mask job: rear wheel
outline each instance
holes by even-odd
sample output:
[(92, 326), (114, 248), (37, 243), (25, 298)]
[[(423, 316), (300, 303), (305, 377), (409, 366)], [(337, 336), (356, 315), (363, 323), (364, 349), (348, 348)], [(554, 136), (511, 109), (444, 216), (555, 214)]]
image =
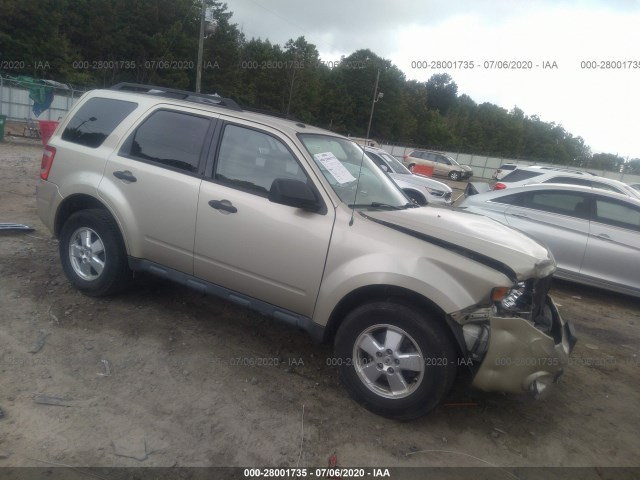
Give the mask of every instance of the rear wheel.
[(89, 209), (74, 213), (64, 224), (60, 234), (59, 251), (63, 269), (70, 282), (82, 292), (92, 296), (103, 296), (115, 293), (125, 288), (131, 277), (127, 261), (126, 251), (116, 222), (107, 211), (99, 209)]
[(335, 350), (341, 378), (352, 397), (372, 412), (391, 418), (406, 420), (422, 416), (434, 408), (448, 392), (454, 382), (456, 371), (456, 353), (448, 334), (440, 324), (430, 314), (399, 302), (376, 302), (363, 305), (355, 309), (345, 318), (336, 335)]

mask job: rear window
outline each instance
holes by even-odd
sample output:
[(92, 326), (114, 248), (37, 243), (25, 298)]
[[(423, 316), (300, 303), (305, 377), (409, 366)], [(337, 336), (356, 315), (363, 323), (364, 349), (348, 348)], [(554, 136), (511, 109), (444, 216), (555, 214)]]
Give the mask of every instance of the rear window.
[(504, 164), (499, 167), (500, 170), (512, 170), (516, 169), (517, 166), (512, 164)]
[(93, 148), (98, 148), (113, 131), (138, 105), (137, 103), (96, 97), (90, 99), (83, 105), (80, 108), (69, 122), (62, 134), (62, 139), (66, 141)]
[(540, 175), (544, 172), (537, 172), (519, 169), (517, 169), (503, 177), (502, 182), (515, 182), (529, 179)]

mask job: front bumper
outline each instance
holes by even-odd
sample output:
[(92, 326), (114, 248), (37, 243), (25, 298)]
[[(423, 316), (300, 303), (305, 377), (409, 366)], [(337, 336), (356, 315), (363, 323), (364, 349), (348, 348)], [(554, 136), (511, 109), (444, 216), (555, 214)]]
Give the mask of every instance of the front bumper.
[(472, 386), (485, 391), (496, 391), (519, 394), (528, 393), (539, 395), (546, 393), (551, 385), (557, 382), (563, 373), (571, 352), (577, 340), (573, 325), (562, 318), (551, 298), (547, 297), (547, 302), (552, 314), (552, 327), (549, 335), (536, 328), (530, 321), (517, 317), (493, 317), (489, 319), (489, 341), (486, 353), (473, 379)]

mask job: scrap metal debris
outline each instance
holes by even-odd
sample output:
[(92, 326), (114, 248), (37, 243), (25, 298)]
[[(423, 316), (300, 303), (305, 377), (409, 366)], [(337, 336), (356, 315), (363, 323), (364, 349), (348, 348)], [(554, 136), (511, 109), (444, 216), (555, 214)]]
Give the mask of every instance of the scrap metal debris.
[(69, 400), (64, 398), (51, 396), (44, 394), (39, 394), (34, 397), (35, 403), (46, 405), (61, 406), (70, 407), (75, 406), (73, 402)]
[(7, 223), (0, 223), (0, 230), (3, 231), (20, 231), (31, 232), (35, 230), (34, 228), (28, 226), (23, 224)]
[(107, 377), (111, 375), (109, 362), (105, 359), (102, 359), (101, 361), (104, 367), (105, 371), (104, 373), (97, 373), (98, 376)]

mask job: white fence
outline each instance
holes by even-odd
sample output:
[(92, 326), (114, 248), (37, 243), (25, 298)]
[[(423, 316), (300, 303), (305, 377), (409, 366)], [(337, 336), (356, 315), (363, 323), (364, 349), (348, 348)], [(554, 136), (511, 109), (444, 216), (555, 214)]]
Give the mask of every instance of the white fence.
[[(533, 165), (539, 165), (561, 167), (566, 166), (556, 164), (513, 159), (452, 152), (442, 152), (456, 160), (458, 163), (472, 167), (474, 174), (473, 179), (491, 179), (493, 174), (499, 166), (505, 163), (517, 164), (522, 166)], [(640, 183), (640, 175), (629, 174), (600, 170), (588, 169), (588, 171), (597, 175), (604, 177), (622, 181), (626, 183)], [(400, 158), (416, 149), (412, 147), (408, 147), (391, 145), (380, 145), (378, 146), (396, 157)], [(567, 167), (573, 169), (578, 169), (574, 167)]]
[(26, 119), (49, 120), (58, 120), (66, 114), (66, 113), (84, 92), (71, 89), (67, 90), (58, 89), (54, 89), (54, 97), (51, 106), (38, 117), (35, 116), (32, 110), (33, 102), (29, 97), (29, 90), (15, 85), (15, 83), (0, 76), (0, 115), (6, 115), (9, 120), (20, 121), (24, 122)]

